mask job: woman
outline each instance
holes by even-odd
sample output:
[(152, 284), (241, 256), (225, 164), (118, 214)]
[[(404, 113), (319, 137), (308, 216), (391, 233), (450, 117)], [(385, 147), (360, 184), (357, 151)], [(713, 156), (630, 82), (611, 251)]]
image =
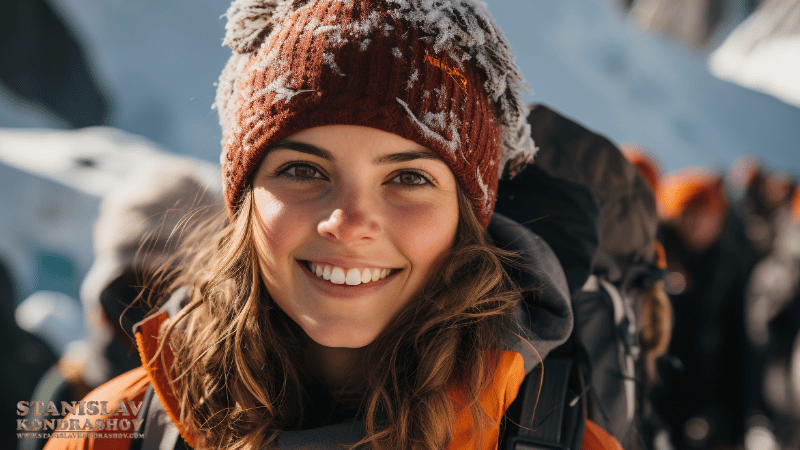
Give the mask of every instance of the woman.
[[(188, 263), (176, 274), (165, 274), (168, 286), (154, 289), (160, 309), (139, 325), (137, 339), (145, 369), (125, 375), (88, 396), (113, 403), (141, 400), (151, 384), (155, 393), (151, 406), (164, 411), (187, 444), (196, 448), (339, 448), (358, 445), (386, 449), (497, 448), (501, 419), (527, 373), (571, 332), (571, 318), (563, 273), (557, 264), (544, 265), (536, 258), (554, 257), (544, 245), (519, 248), (520, 272), (513, 280), (501, 263), (514, 255), (493, 245), (487, 234), (501, 174), (514, 175), (532, 159), (535, 150), (519, 93), (524, 83), (506, 41), (481, 3), (466, 0), (446, 3), (390, 0), (349, 1), (341, 0), (275, 1), (236, 0), (229, 10), (226, 40), (234, 52), (221, 76), (216, 103), (224, 133), (221, 159), (227, 216), (217, 234), (201, 231), (187, 249)], [(51, 440), (48, 448), (130, 448), (130, 440), (89, 438), (79, 441)], [(497, 233), (518, 244), (534, 242), (518, 224), (494, 222)], [(533, 287), (539, 290), (529, 305), (520, 303)], [(590, 424), (594, 442), (609, 437)]]

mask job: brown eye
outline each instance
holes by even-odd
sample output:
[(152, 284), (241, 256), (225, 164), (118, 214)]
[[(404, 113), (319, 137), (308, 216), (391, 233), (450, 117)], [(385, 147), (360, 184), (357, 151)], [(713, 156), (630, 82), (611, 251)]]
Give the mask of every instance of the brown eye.
[(299, 179), (304, 180), (308, 180), (316, 178), (322, 178), (321, 174), (317, 169), (310, 165), (306, 164), (293, 164), (282, 171), (282, 173), (291, 178)]
[(393, 181), (404, 185), (413, 186), (420, 186), (430, 184), (430, 181), (425, 177), (418, 173), (414, 172), (407, 171), (400, 174), (395, 177)]

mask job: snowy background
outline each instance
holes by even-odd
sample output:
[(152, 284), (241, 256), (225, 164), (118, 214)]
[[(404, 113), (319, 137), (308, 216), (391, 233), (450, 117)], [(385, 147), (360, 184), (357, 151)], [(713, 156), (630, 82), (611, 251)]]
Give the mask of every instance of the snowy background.
[[(800, 108), (719, 79), (710, 74), (706, 63), (713, 46), (703, 51), (638, 29), (609, 0), (490, 0), (489, 8), (511, 42), (531, 89), (525, 100), (544, 103), (621, 144), (635, 142), (653, 151), (660, 159), (665, 172), (696, 164), (724, 170), (740, 155), (755, 155), (771, 167), (799, 174)], [(215, 82), (230, 52), (221, 46), (227, 0), (50, 0), (52, 7), (82, 44), (97, 81), (110, 101), (110, 125), (141, 137), (101, 131), (111, 137), (106, 146), (133, 139), (155, 149), (191, 156), (216, 165), (219, 155), (220, 132), (216, 112), (211, 109), (215, 93)], [(21, 128), (66, 128), (63, 120), (15, 95), (0, 84), (0, 148), (0, 188), (5, 194), (0, 206), (0, 259), (10, 262), (21, 298), (42, 287), (77, 295), (79, 281), (91, 262), (91, 224), (100, 195), (125, 171), (125, 164), (113, 166), (94, 165), (92, 170), (105, 172), (92, 187), (83, 182), (86, 171), (49, 167), (47, 162), (55, 150), (41, 139), (19, 144)], [(721, 29), (729, 31), (745, 17), (743, 11), (729, 10)], [(23, 191), (28, 204), (9, 194)], [(80, 159), (81, 144), (69, 148)], [(45, 151), (42, 158), (19, 157)]]

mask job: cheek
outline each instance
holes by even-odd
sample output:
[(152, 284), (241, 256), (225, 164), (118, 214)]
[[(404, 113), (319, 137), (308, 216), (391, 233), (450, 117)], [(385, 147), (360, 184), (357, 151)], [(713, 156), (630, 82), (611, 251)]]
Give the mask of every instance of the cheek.
[(400, 243), (401, 251), (408, 257), (411, 262), (428, 270), (435, 261), (452, 246), (455, 239), (459, 215), (456, 201), (440, 204), (419, 206), (403, 210), (399, 217), (394, 218), (391, 225), (394, 241)]
[(255, 188), (253, 195), (255, 206), (256, 214), (265, 230), (273, 230), (280, 227), (282, 222), (290, 209), (287, 206), (279, 197), (274, 195), (271, 191), (261, 188)]
[(256, 188), (253, 193), (256, 213), (254, 223), (259, 250), (262, 255), (272, 247), (271, 237), (276, 235), (283, 228), (282, 224), (287, 209), (283, 203), (273, 196), (270, 192), (263, 189)]
[(267, 265), (267, 273), (280, 273), (281, 263), (290, 258), (292, 248), (301, 237), (303, 227), (298, 226), (302, 221), (303, 211), (291, 206), (267, 190), (256, 188), (254, 194), (255, 208), (256, 212), (253, 223), (259, 257), (262, 266)]

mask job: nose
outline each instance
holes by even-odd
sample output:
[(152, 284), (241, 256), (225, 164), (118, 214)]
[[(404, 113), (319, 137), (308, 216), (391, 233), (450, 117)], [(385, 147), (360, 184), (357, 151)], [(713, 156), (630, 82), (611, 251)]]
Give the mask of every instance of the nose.
[(380, 232), (380, 226), (374, 213), (374, 207), (369, 204), (363, 196), (355, 195), (350, 195), (346, 202), (335, 209), (319, 223), (317, 229), (319, 234), (327, 239), (349, 246), (364, 244), (374, 241)]

